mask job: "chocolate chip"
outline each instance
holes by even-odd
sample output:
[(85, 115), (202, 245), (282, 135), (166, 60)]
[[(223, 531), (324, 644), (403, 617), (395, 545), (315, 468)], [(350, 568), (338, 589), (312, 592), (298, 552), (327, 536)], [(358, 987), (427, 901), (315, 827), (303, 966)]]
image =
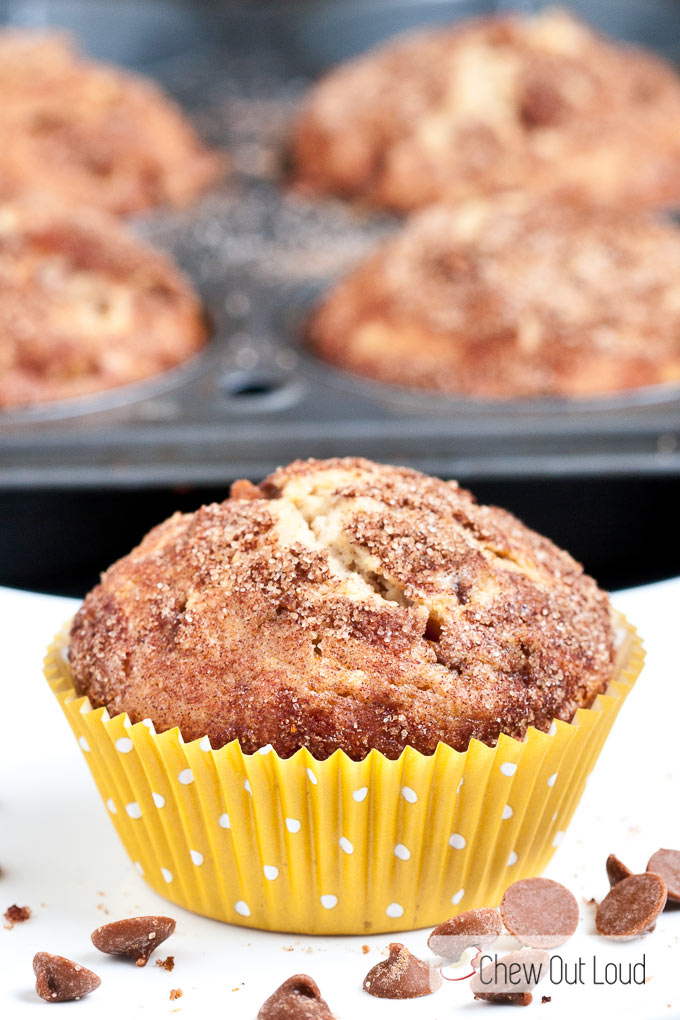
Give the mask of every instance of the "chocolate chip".
[(647, 871), (661, 876), (666, 884), (668, 900), (675, 902), (680, 902), (680, 851), (675, 850), (661, 849), (654, 854), (647, 865)]
[(611, 888), (619, 882), (633, 874), (614, 854), (610, 854), (606, 862), (606, 869)]
[(575, 933), (579, 919), (579, 909), (575, 897), (560, 883), (545, 878), (532, 878), (517, 881), (506, 890), (501, 903), (501, 915), (506, 928), (525, 945), (535, 948), (551, 949), (563, 944)]
[(78, 1000), (100, 986), (101, 980), (96, 974), (84, 967), (66, 958), (39, 951), (33, 958), (33, 969), (36, 976), (36, 992), (44, 1000), (50, 1002), (61, 1002)]
[(531, 990), (549, 973), (550, 957), (546, 950), (531, 948), (512, 952), (501, 958), (487, 954), (482, 957), (479, 969), (470, 980), (470, 988), (476, 998), (487, 1001), (525, 1006), (532, 1002)]
[(432, 932), (428, 939), (428, 946), (434, 954), (452, 961), (458, 961), (466, 949), (474, 947), (483, 950), (491, 947), (503, 931), (503, 924), (498, 910), (487, 908), (481, 908), (467, 911), (438, 925)]
[(541, 998), (541, 1002), (542, 1004), (546, 1004), (551, 1002), (551, 997), (549, 996), (543, 995)]
[(145, 966), (153, 950), (168, 938), (175, 931), (175, 922), (172, 918), (161, 916), (145, 916), (112, 922), (96, 929), (90, 936), (94, 946), (102, 952), (113, 955), (125, 956), (134, 960), (139, 967)]
[(401, 943), (390, 943), (388, 958), (375, 965), (367, 974), (363, 983), (364, 990), (375, 997), (391, 999), (407, 999), (428, 995), (439, 989), (443, 983), (441, 975), (433, 967), (416, 957)]
[(31, 916), (31, 909), (27, 906), (20, 907), (15, 904), (8, 907), (4, 914), (5, 919), (8, 923), (5, 927), (10, 930), (14, 927), (15, 924), (27, 921)]
[(304, 974), (299, 974), (291, 977), (275, 990), (262, 1006), (257, 1015), (257, 1020), (335, 1020), (318, 987), (312, 978)]
[(596, 929), (599, 934), (612, 938), (629, 939), (650, 931), (666, 903), (667, 893), (665, 882), (659, 875), (647, 873), (630, 876), (617, 883), (610, 891), (598, 908), (596, 916)]
[(516, 993), (479, 993), (475, 995), (475, 999), (492, 1002), (493, 1003), (506, 1004), (520, 1006), (527, 1006), (531, 1004), (533, 1000), (533, 996), (530, 992)]

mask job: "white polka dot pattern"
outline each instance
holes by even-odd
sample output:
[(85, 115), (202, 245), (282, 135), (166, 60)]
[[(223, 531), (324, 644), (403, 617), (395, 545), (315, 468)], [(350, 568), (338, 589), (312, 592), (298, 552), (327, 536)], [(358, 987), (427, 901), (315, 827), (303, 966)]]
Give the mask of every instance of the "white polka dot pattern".
[(115, 803), (111, 797), (106, 801), (106, 805), (109, 811), (113, 814), (117, 814), (117, 809)]
[(286, 818), (285, 822), (288, 832), (294, 834), (300, 831), (301, 826), (301, 822), (297, 819), (291, 818)]
[(452, 848), (460, 850), (465, 848), (466, 844), (465, 838), (459, 833), (453, 833), (449, 840), (449, 844)]
[(126, 811), (128, 815), (131, 819), (138, 819), (142, 817), (142, 811), (140, 806), (137, 802), (133, 801), (126, 805)]
[(400, 904), (396, 902), (391, 902), (387, 907), (385, 912), (388, 917), (394, 918), (398, 918), (402, 916), (404, 912), (404, 908)]
[(276, 880), (279, 875), (279, 870), (276, 866), (270, 865), (263, 865), (263, 872), (267, 880), (272, 881)]
[(180, 784), (185, 785), (189, 785), (194, 782), (194, 776), (192, 771), (189, 767), (180, 771), (178, 775), (178, 780)]
[(513, 816), (514, 812), (512, 807), (508, 804), (506, 804), (503, 809), (502, 815), (502, 819), (507, 820)]
[(132, 751), (134, 745), (131, 739), (127, 737), (120, 737), (115, 742), (115, 746), (118, 751), (122, 754), (126, 754)]
[(358, 803), (360, 803), (364, 801), (368, 793), (368, 788), (364, 786), (354, 791), (352, 795), (354, 800)]
[(345, 854), (350, 855), (354, 853), (354, 848), (351, 842), (345, 836), (341, 836), (339, 840), (339, 845)]
[(332, 894), (325, 894), (320, 897), (321, 905), (327, 910), (331, 910), (336, 906), (338, 901), (336, 896)]
[(517, 863), (518, 857), (517, 853), (513, 850), (510, 854), (507, 861), (507, 866), (510, 867), (514, 866)]
[(240, 900), (235, 903), (235, 910), (240, 916), (249, 917), (251, 913), (250, 909), (247, 903), (242, 900)]
[(204, 861), (203, 855), (197, 850), (191, 849), (190, 852), (190, 856), (193, 864), (198, 867), (202, 865)]
[(394, 851), (394, 856), (403, 861), (406, 861), (410, 859), (411, 855), (410, 851), (405, 845), (400, 843), (395, 846)]
[(166, 883), (169, 884), (173, 881), (173, 876), (172, 872), (168, 869), (162, 866), (161, 873), (163, 878)]
[(514, 775), (517, 769), (517, 764), (510, 762), (505, 762), (500, 765), (500, 770), (503, 775), (510, 777)]
[(453, 905), (458, 905), (464, 897), (465, 893), (465, 889), (461, 889), (451, 897), (451, 901)]
[(81, 748), (84, 752), (90, 752), (90, 747), (87, 740), (85, 736), (80, 736), (78, 741)]
[(222, 828), (226, 829), (230, 829), (230, 819), (228, 813), (222, 813), (219, 818), (219, 824)]
[(155, 805), (159, 809), (163, 808), (165, 804), (165, 800), (164, 796), (156, 792), (152, 792), (152, 798)]
[(407, 786), (403, 786), (401, 790), (401, 795), (407, 802), (412, 804), (417, 802), (418, 798), (417, 793), (411, 788)]

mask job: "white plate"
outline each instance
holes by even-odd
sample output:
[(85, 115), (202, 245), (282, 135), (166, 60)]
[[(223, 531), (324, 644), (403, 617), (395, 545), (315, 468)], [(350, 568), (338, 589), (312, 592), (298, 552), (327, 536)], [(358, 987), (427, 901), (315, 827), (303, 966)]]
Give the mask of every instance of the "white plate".
[[(371, 965), (382, 959), (389, 941), (403, 940), (416, 955), (427, 957), (426, 931), (394, 936), (311, 938), (255, 932), (210, 921), (180, 910), (153, 893), (135, 873), (116, 836), (68, 726), (40, 674), (43, 647), (76, 606), (73, 601), (0, 590), (0, 626), (4, 648), (0, 686), (0, 914), (12, 903), (31, 906), (32, 919), (9, 930), (0, 929), (0, 1018), (12, 1020), (46, 1009), (33, 990), (32, 957), (39, 950), (74, 958), (100, 975), (103, 986), (88, 999), (60, 1006), (59, 1016), (110, 1018), (171, 1016), (255, 1020), (259, 1006), (277, 985), (296, 972), (310, 973), (339, 1019), (442, 1020), (453, 1015), (492, 1016), (493, 1007), (473, 1001), (466, 982), (448, 983), (431, 998), (399, 1002), (372, 999), (362, 991), (362, 980)], [(530, 1008), (545, 1020), (602, 1015), (657, 1020), (680, 1016), (680, 909), (663, 913), (652, 936), (622, 944), (608, 942), (593, 935), (594, 909), (587, 900), (603, 897), (608, 888), (603, 862), (612, 851), (634, 870), (644, 870), (648, 858), (659, 847), (680, 848), (680, 771), (678, 749), (680, 686), (675, 644), (680, 620), (680, 579), (618, 594), (614, 601), (642, 631), (648, 650), (648, 664), (614, 728), (572, 824), (546, 874), (570, 887), (581, 903), (581, 926), (575, 937), (559, 951), (572, 978), (575, 964), (582, 959), (583, 985), (541, 982)], [(90, 945), (90, 931), (108, 920), (148, 913), (167, 913), (177, 919), (177, 930), (158, 955), (175, 955), (176, 969), (170, 974), (150, 963), (145, 969), (100, 954)], [(640, 986), (596, 986), (593, 982), (593, 959), (601, 976), (607, 963), (628, 965), (645, 960), (647, 982)], [(170, 989), (182, 988), (183, 997), (170, 1002)], [(541, 995), (551, 996), (550, 1005), (541, 1006)], [(498, 948), (510, 948), (513, 940), (507, 938)]]

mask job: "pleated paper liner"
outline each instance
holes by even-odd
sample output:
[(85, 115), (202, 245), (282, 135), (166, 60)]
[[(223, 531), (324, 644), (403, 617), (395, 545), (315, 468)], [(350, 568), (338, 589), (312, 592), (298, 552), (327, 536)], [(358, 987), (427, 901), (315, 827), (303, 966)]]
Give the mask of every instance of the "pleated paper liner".
[(268, 746), (251, 755), (242, 754), (237, 741), (213, 751), (207, 738), (185, 744), (177, 728), (157, 735), (150, 720), (132, 725), (125, 714), (112, 718), (73, 690), (66, 654), (67, 628), (52, 643), (45, 661), (45, 674), (69, 721), (119, 835), (139, 874), (160, 894), (184, 908), (234, 924), (264, 929), (311, 934), (365, 934), (428, 927), (466, 909), (497, 904), (508, 883), (543, 871), (567, 827), (615, 717), (642, 668), (644, 652), (634, 628), (620, 618), (622, 641), (614, 681), (590, 710), (579, 710), (573, 723), (555, 722), (548, 734), (531, 729), (523, 742), (502, 735), (495, 748), (473, 740), (465, 753), (441, 744), (430, 757), (408, 748), (393, 762), (375, 750), (359, 763), (339, 751), (319, 762), (304, 749), (283, 760)]

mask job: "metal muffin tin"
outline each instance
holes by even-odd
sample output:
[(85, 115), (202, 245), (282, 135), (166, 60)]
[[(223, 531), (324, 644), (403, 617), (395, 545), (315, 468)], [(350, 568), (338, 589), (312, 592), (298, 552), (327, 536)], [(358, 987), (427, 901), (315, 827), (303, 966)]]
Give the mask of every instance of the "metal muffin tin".
[[(362, 2), (220, 9), (220, 13), (158, 2), (110, 7), (93, 2), (47, 3), (11, 3), (10, 20), (31, 24), (66, 24), (92, 53), (151, 72), (179, 99), (210, 143), (228, 149), (234, 162), (231, 177), (189, 210), (152, 212), (132, 222), (139, 234), (171, 251), (201, 292), (214, 335), (205, 352), (165, 376), (91, 397), (0, 414), (0, 485), (6, 488), (155, 487), (220, 485), (240, 475), (259, 479), (276, 465), (297, 457), (357, 454), (412, 465), (443, 475), (477, 479), (631, 475), (677, 475), (680, 471), (680, 388), (657, 387), (599, 400), (486, 402), (419, 393), (358, 378), (324, 364), (305, 351), (299, 336), (307, 312), (320, 293), (400, 223), (396, 219), (333, 200), (305, 200), (289, 192), (284, 184), (286, 129), (316, 70), (404, 27), (489, 11), (491, 4), (447, 1), (414, 4)], [(614, 34), (649, 42), (680, 39), (680, 9), (667, 0), (572, 5)]]

